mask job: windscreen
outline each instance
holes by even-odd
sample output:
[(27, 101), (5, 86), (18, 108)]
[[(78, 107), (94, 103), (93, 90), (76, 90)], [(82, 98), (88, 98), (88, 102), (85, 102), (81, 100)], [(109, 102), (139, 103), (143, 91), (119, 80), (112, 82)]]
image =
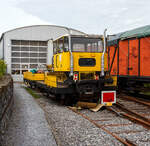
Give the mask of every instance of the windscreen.
[(103, 52), (103, 41), (99, 38), (91, 38), (77, 37), (73, 37), (72, 36), (71, 41), (72, 52), (97, 52), (95, 53), (99, 52)]

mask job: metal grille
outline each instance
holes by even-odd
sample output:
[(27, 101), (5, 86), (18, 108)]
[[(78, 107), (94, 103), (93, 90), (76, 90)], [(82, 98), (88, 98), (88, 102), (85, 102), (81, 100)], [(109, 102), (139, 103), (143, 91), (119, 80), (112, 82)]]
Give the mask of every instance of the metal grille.
[(20, 40), (12, 40), (11, 43), (11, 69), (12, 74), (21, 74), (25, 71), (35, 68), (40, 64), (44, 64), (45, 65), (47, 61), (47, 41), (38, 41)]

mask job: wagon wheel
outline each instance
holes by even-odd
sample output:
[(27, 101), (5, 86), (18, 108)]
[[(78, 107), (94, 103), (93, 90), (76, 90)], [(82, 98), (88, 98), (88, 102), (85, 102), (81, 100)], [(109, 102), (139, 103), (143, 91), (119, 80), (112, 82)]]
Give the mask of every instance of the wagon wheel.
[(65, 94), (61, 94), (60, 97), (60, 104), (63, 105), (65, 104), (65, 98), (66, 98)]

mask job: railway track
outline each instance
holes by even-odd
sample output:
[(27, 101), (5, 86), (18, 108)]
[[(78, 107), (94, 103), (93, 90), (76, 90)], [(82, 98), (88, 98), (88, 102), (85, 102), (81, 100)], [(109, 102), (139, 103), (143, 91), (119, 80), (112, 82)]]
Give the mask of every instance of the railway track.
[[(124, 113), (120, 113), (124, 116), (142, 125), (148, 129), (149, 131), (150, 129), (150, 101), (141, 99), (133, 98), (135, 97), (125, 96), (119, 96), (117, 100), (117, 102), (115, 108), (117, 108), (118, 112), (124, 112)], [(125, 112), (127, 114), (124, 114)]]
[(121, 99), (128, 101), (132, 101), (137, 103), (142, 104), (148, 107), (150, 107), (150, 99), (148, 100), (143, 97), (144, 98), (140, 97), (142, 98), (137, 98), (134, 96), (135, 97), (125, 95), (123, 94), (124, 95), (119, 95), (118, 98)]
[[(132, 97), (128, 96), (121, 96), (117, 99), (117, 103), (114, 106), (110, 107), (106, 107), (106, 110), (110, 111), (113, 115), (109, 116), (109, 119), (106, 115), (105, 117), (102, 113), (102, 118), (97, 119), (93, 119), (90, 115), (85, 112), (80, 111), (70, 108), (69, 109), (86, 119), (92, 123), (97, 127), (103, 130), (114, 137), (123, 144), (129, 146), (140, 145), (139, 142), (144, 142), (145, 145), (148, 145), (150, 142), (149, 138), (143, 140), (142, 136), (137, 138), (138, 137), (134, 138), (136, 133), (136, 135), (141, 135), (142, 132), (148, 134), (150, 129), (150, 102), (139, 99), (136, 99)], [(115, 117), (116, 116), (125, 120), (127, 122), (119, 122), (116, 120), (115, 122), (111, 122)], [(109, 122), (111, 124), (105, 124)], [(115, 132), (114, 130), (115, 128)], [(133, 135), (133, 139), (132, 137)]]
[[(150, 101), (145, 101), (140, 99), (136, 99), (132, 97), (124, 95), (125, 96), (119, 96), (117, 99), (117, 104), (111, 107), (108, 107), (104, 110), (95, 113), (88, 110), (78, 110), (71, 108), (73, 107), (68, 107), (70, 111), (71, 110), (85, 119), (92, 123), (92, 124), (106, 132), (108, 134), (112, 136), (124, 145), (128, 146), (141, 145), (149, 145), (150, 141), (149, 137), (150, 133), (150, 105)], [(44, 110), (46, 114), (48, 112)]]
[(81, 113), (76, 110), (69, 107), (69, 109), (81, 116), (86, 119), (92, 123), (97, 127), (103, 130), (107, 133), (111, 135), (121, 142), (123, 144), (127, 146), (131, 146), (134, 145), (131, 141), (127, 139), (123, 139), (112, 132), (110, 131), (102, 125), (97, 123), (96, 121), (90, 118), (84, 114)]

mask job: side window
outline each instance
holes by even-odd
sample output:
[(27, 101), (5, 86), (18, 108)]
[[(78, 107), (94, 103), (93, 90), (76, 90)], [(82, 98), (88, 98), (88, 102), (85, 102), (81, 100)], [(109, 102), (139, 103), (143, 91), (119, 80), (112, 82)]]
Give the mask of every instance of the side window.
[(64, 52), (68, 52), (69, 50), (69, 42), (68, 37), (64, 37), (64, 49), (63, 47)]
[(63, 39), (59, 39), (61, 40), (58, 40), (58, 50), (57, 51), (58, 53), (62, 53), (63, 51)]
[(68, 52), (69, 50), (69, 44), (68, 37), (63, 37), (53, 42), (53, 54), (61, 53), (64, 52)]

